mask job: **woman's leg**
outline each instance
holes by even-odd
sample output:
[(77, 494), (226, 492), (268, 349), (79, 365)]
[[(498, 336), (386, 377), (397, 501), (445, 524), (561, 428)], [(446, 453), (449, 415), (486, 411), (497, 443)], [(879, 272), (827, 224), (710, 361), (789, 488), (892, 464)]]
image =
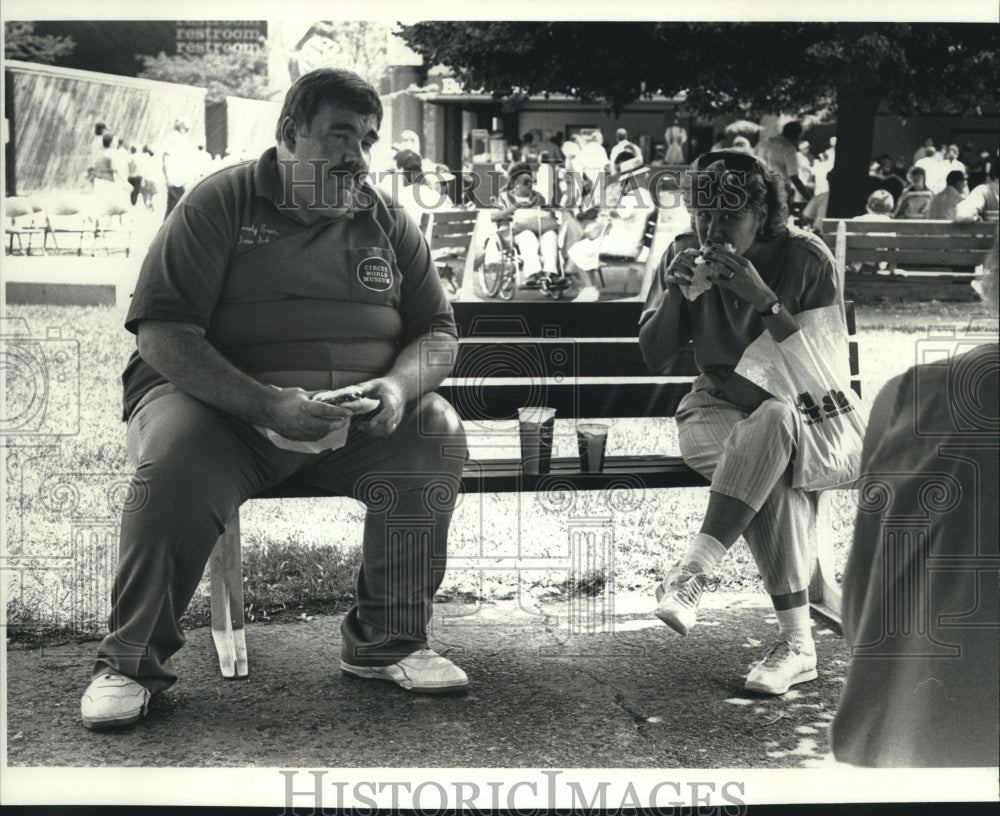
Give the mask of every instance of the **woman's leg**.
[[(695, 396), (678, 411), (682, 452), (687, 463), (713, 480), (709, 505), (699, 534), (661, 589), (658, 617), (684, 635), (694, 623), (698, 601), (715, 564), (741, 535), (745, 536), (779, 620), (779, 641), (749, 675), (746, 688), (763, 693), (783, 694), (790, 685), (815, 678), (815, 654), (808, 608), (808, 585), (811, 567), (809, 541), (815, 521), (816, 495), (791, 488), (790, 462), (795, 442), (794, 409), (776, 400), (768, 400), (748, 416), (735, 407), (707, 395)], [(735, 413), (746, 418), (738, 419), (726, 435), (727, 418), (732, 419)], [(725, 433), (721, 449), (716, 447)]]

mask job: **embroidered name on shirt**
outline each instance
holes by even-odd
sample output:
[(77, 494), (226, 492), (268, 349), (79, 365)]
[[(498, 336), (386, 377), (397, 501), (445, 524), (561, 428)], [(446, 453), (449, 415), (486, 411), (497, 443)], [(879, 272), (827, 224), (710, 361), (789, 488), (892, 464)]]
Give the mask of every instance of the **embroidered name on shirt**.
[(255, 246), (269, 243), (279, 237), (280, 233), (275, 228), (262, 224), (260, 225), (250, 225), (241, 227), (238, 245), (243, 246)]
[(375, 292), (384, 292), (390, 289), (392, 285), (392, 272), (390, 266), (383, 258), (371, 257), (361, 261), (357, 268), (357, 276), (360, 283), (368, 289)]

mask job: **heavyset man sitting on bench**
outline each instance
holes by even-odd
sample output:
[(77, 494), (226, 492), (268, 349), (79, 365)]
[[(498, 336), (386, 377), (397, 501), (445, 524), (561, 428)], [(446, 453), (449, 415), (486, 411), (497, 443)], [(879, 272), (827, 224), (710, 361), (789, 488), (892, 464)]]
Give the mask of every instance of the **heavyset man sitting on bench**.
[[(212, 550), (232, 513), (246, 499), (293, 476), (305, 483), (357, 498), (367, 505), (356, 605), (343, 620), (340, 670), (355, 677), (389, 680), (413, 692), (455, 692), (468, 684), (464, 671), (426, 647), (434, 594), (442, 579), (448, 529), (465, 460), (465, 434), (456, 412), (434, 389), (449, 375), (456, 348), (454, 317), (425, 241), (411, 218), (361, 180), (381, 123), (383, 109), (375, 89), (351, 72), (321, 68), (300, 78), (288, 92), (277, 126), (277, 144), (258, 159), (220, 171), (193, 187), (165, 221), (143, 264), (125, 327), (137, 334), (137, 349), (123, 374), (128, 453), (137, 466), (122, 519), (119, 562), (109, 626), (80, 706), (84, 725), (96, 729), (126, 725), (144, 716), (150, 696), (177, 681), (170, 659), (185, 642), (179, 623), (201, 579)], [(316, 398), (319, 392), (352, 393), (380, 404), (374, 416)]]

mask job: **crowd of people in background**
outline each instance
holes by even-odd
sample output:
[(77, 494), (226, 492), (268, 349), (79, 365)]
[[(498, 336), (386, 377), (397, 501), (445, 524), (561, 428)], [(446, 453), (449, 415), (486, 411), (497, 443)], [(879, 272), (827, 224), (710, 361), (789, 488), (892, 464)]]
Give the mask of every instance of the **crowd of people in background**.
[(103, 122), (96, 123), (90, 148), (87, 175), (95, 197), (95, 209), (98, 214), (122, 215), (134, 211), (155, 213), (161, 220), (169, 214), (185, 190), (217, 168), (233, 161), (238, 157), (211, 155), (202, 144), (194, 144), (188, 123), (178, 118), (170, 132), (157, 142), (140, 146), (123, 137)]
[[(522, 259), (521, 288), (538, 288), (541, 279), (568, 271), (580, 280), (578, 300), (598, 299), (596, 273), (601, 253), (633, 258), (641, 251), (647, 211), (660, 206), (659, 250), (675, 235), (691, 228), (679, 196), (664, 196), (660, 185), (671, 180), (656, 169), (685, 167), (700, 150), (682, 126), (667, 127), (662, 140), (635, 139), (624, 126), (617, 129), (609, 147), (600, 128), (582, 129), (569, 135), (534, 129), (507, 144), (502, 161), (474, 146), (471, 134), (466, 139), (461, 180), (456, 184), (453, 172), (422, 152), (419, 135), (407, 129), (391, 147), (392, 154), (372, 162), (380, 188), (398, 202), (420, 224), (427, 213), (462, 207), (492, 206), (492, 230), (506, 230), (504, 240), (516, 246)], [(869, 199), (865, 211), (854, 216), (864, 220), (921, 219), (988, 220), (997, 218), (997, 160), (986, 147), (975, 153), (971, 145), (946, 144), (939, 150), (929, 138), (911, 158), (883, 153), (872, 159), (868, 182)], [(832, 136), (817, 154), (800, 121), (790, 120), (775, 135), (765, 138), (751, 128), (717, 134), (712, 148), (747, 152), (778, 171), (785, 181), (790, 223), (819, 232), (827, 211), (838, 140)], [(489, 199), (470, 196), (464, 183), (483, 167), (505, 174)], [(633, 194), (625, 204), (610, 199), (621, 194), (621, 178), (634, 179), (629, 190), (643, 189), (653, 197), (636, 208)], [(603, 183), (605, 192), (595, 207), (594, 192)]]
[[(968, 221), (997, 219), (997, 155), (984, 146), (977, 154), (968, 142), (963, 149), (956, 143), (946, 144), (939, 150), (931, 138), (914, 152), (911, 163), (902, 154), (895, 157), (884, 152), (872, 161), (869, 176), (869, 193), (883, 192), (887, 195), (878, 197), (879, 215), (888, 206), (887, 218)], [(863, 217), (871, 214), (871, 199), (867, 212)]]
[[(427, 213), (473, 206), (492, 205), (494, 229), (507, 228), (524, 261), (520, 285), (535, 289), (541, 277), (576, 272), (582, 284), (578, 299), (593, 300), (598, 296), (595, 274), (600, 253), (631, 256), (641, 252), (647, 205), (661, 207), (658, 247), (691, 225), (678, 196), (667, 196), (675, 208), (651, 201), (637, 214), (604, 196), (599, 207), (592, 204), (595, 187), (603, 183), (610, 192), (624, 175), (647, 185), (657, 169), (684, 167), (701, 150), (684, 127), (673, 125), (665, 129), (662, 140), (635, 139), (624, 126), (617, 129), (609, 147), (600, 128), (582, 129), (566, 137), (562, 132), (528, 131), (507, 146), (503, 162), (490, 162), (496, 155), (474, 155), (471, 135), (466, 138), (461, 178), (422, 151), (419, 134), (405, 129), (397, 141), (373, 155), (372, 168), (379, 189), (402, 206), (419, 225)], [(929, 137), (910, 157), (883, 152), (872, 159), (869, 173), (867, 206), (858, 219), (997, 220), (998, 212), (997, 157), (990, 149), (952, 143), (939, 145)], [(96, 123), (86, 172), (94, 194), (94, 208), (99, 217), (151, 212), (156, 223), (166, 218), (187, 189), (219, 167), (247, 157), (209, 155), (204, 145), (195, 143), (187, 122), (177, 119), (172, 130), (155, 143), (136, 145), (103, 123)], [(711, 148), (744, 151), (766, 162), (784, 177), (791, 223), (819, 232), (827, 215), (830, 193), (829, 180), (836, 156), (835, 136), (816, 154), (815, 141), (805, 140), (803, 123), (792, 119), (775, 135), (763, 139), (750, 127), (718, 133)], [(505, 173), (505, 180), (487, 202), (470, 197), (464, 185), (475, 167), (486, 164)], [(661, 200), (660, 188), (646, 190)]]

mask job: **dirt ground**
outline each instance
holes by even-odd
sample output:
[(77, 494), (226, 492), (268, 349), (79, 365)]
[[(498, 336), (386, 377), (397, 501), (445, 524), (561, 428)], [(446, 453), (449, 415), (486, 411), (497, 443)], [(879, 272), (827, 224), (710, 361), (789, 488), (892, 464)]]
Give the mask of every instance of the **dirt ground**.
[(81, 725), (78, 700), (87, 682), (96, 642), (44, 647), (7, 646), (8, 762), (10, 766), (201, 767), (768, 768), (815, 768), (828, 752), (827, 727), (836, 710), (847, 659), (846, 643), (815, 624), (820, 677), (777, 698), (743, 692), (744, 674), (776, 635), (776, 624), (763, 596), (715, 594), (709, 599), (696, 629), (683, 639), (653, 618), (650, 598), (618, 597), (610, 610), (597, 598), (583, 612), (602, 634), (571, 634), (564, 602), (525, 609), (515, 603), (438, 605), (432, 646), (461, 664), (471, 679), (467, 694), (443, 697), (414, 695), (385, 682), (350, 679), (339, 671), (340, 615), (320, 615), (292, 622), (247, 625), (251, 676), (245, 681), (225, 681), (219, 673), (209, 628), (195, 628), (175, 661), (182, 680), (152, 702), (148, 718), (134, 726), (111, 732), (90, 732)]

